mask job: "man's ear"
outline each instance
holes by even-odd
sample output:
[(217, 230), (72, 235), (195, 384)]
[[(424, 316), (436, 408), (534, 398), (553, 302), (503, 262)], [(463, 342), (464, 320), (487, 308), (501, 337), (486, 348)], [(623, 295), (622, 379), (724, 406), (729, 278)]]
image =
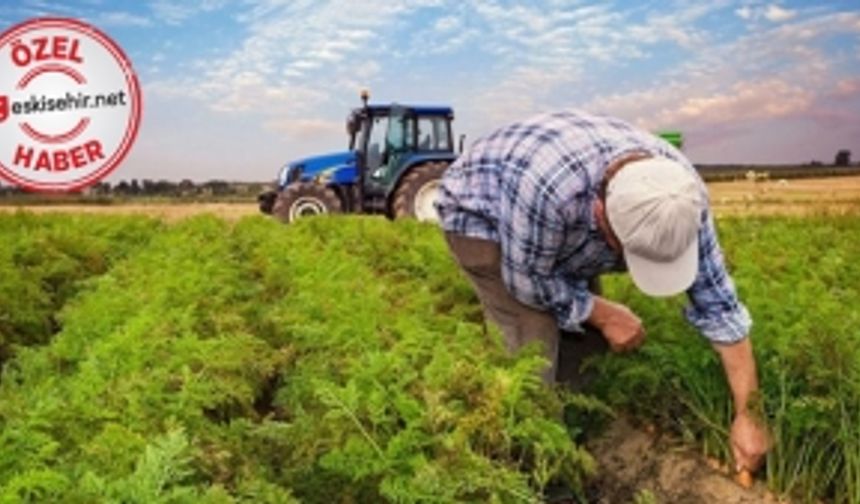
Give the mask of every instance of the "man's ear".
[(596, 221), (601, 228), (602, 229), (607, 228), (607, 219), (604, 204), (602, 198), (595, 198), (593, 204), (593, 210)]
[(600, 198), (596, 198), (593, 203), (592, 207), (594, 214), (595, 220), (600, 231), (602, 233), (610, 247), (617, 251), (621, 251), (621, 245), (614, 234), (610, 225), (603, 200)]

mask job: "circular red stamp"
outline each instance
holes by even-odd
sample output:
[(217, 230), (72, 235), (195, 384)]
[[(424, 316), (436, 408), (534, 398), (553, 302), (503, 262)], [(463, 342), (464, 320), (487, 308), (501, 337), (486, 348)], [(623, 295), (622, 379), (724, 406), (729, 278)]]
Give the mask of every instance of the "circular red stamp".
[(117, 44), (97, 28), (78, 20), (65, 18), (38, 18), (16, 25), (0, 34), (0, 176), (15, 185), (34, 191), (60, 192), (78, 190), (98, 182), (114, 170), (128, 153), (137, 135), (141, 116), (141, 94), (139, 84), (129, 60)]

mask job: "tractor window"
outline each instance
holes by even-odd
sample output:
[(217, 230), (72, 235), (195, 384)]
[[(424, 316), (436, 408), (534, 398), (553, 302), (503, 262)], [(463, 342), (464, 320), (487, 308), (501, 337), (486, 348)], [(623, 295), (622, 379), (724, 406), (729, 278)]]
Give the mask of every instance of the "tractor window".
[(393, 110), (390, 116), (386, 141), (389, 154), (396, 152), (405, 152), (414, 149), (414, 119), (404, 114), (402, 110), (397, 111)]
[(385, 144), (386, 135), (387, 117), (381, 116), (375, 116), (372, 121), (372, 126), (369, 134), (369, 138), (367, 143), (366, 160), (367, 165), (370, 170), (377, 168), (382, 164), (382, 156)]
[(442, 116), (427, 116), (418, 118), (418, 149), (424, 151), (424, 150), (439, 151), (450, 151), (451, 147), (449, 142), (450, 138), (448, 130), (448, 122), (446, 118)]

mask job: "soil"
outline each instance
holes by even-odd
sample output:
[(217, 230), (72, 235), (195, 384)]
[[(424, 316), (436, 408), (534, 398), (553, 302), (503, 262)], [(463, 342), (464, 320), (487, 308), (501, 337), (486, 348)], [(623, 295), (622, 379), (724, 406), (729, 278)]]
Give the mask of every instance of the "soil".
[[(612, 504), (633, 502), (687, 504), (714, 503), (724, 504), (785, 503), (769, 493), (762, 482), (758, 481), (749, 489), (744, 488), (730, 478), (725, 468), (719, 468), (717, 463), (708, 461), (677, 439), (657, 432), (649, 433), (642, 429), (635, 428), (625, 419), (617, 419), (602, 436), (588, 443), (589, 450), (596, 458), (599, 464), (598, 477), (590, 484), (589, 501), (595, 504)], [(648, 491), (654, 499), (644, 498)]]

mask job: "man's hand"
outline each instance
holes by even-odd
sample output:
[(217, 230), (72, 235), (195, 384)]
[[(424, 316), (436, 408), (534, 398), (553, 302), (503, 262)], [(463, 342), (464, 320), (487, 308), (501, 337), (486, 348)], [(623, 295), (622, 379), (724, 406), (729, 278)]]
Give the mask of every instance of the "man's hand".
[(589, 323), (599, 329), (608, 342), (612, 350), (616, 352), (630, 351), (640, 346), (644, 342), (645, 334), (642, 322), (630, 309), (623, 305), (609, 301), (599, 296), (594, 296), (594, 302), (592, 314), (588, 319)]
[(731, 429), (730, 441), (737, 472), (745, 470), (755, 472), (760, 466), (765, 455), (770, 447), (770, 438), (766, 428), (748, 412), (742, 412), (736, 416)]

